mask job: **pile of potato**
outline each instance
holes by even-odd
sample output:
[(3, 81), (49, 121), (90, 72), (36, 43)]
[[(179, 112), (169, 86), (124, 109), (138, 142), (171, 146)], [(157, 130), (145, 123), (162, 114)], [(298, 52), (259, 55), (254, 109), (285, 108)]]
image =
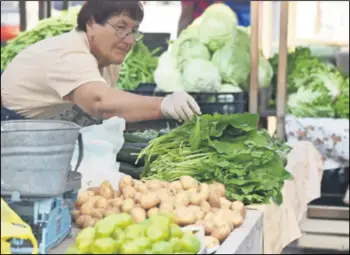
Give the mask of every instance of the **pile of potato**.
[(169, 182), (156, 180), (144, 181), (135, 180), (128, 176), (123, 176), (119, 184), (119, 191), (114, 191), (110, 182), (104, 181), (99, 188), (91, 188), (84, 192), (79, 193), (73, 212), (73, 217), (77, 225), (82, 228), (93, 226), (100, 219), (112, 214), (116, 214), (121, 212), (130, 213), (135, 223), (139, 223), (157, 213), (169, 213), (173, 215), (175, 223), (181, 226), (194, 225), (200, 225), (205, 228), (207, 248), (211, 248), (217, 246), (231, 233), (233, 229), (238, 227), (243, 223), (245, 215), (245, 208), (243, 203), (239, 201), (230, 202), (225, 196), (225, 186), (219, 183), (208, 184), (204, 183), (199, 183), (191, 177), (187, 176), (181, 177), (179, 181)]

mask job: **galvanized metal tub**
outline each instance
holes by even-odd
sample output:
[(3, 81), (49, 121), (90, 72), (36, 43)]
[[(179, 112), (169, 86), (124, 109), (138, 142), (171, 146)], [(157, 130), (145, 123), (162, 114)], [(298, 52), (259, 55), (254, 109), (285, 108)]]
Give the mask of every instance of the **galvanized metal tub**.
[[(80, 126), (74, 123), (64, 121), (48, 120), (15, 120), (1, 122), (1, 191), (2, 195), (9, 195), (18, 192), (21, 196), (32, 197), (48, 197), (60, 195), (64, 193), (70, 173), (70, 163), (76, 141), (78, 137), (80, 147), (82, 147), (82, 140), (79, 134)], [(78, 159), (82, 160), (82, 154)], [(82, 153), (82, 148), (79, 149)], [(76, 169), (79, 165), (78, 163)]]

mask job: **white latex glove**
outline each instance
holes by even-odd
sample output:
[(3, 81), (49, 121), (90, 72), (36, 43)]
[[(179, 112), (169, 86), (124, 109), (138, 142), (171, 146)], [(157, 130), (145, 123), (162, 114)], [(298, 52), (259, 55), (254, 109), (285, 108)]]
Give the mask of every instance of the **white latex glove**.
[(162, 102), (161, 105), (161, 111), (163, 115), (171, 117), (177, 120), (190, 120), (194, 114), (199, 115), (201, 114), (199, 105), (197, 103), (192, 96), (191, 96), (185, 92), (181, 91), (179, 91), (165, 97)]

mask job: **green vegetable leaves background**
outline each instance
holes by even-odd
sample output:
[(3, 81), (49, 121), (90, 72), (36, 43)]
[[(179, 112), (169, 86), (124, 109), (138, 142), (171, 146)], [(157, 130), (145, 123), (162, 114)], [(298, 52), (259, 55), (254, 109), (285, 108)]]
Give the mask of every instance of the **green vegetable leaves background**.
[(142, 39), (138, 40), (132, 50), (129, 52), (121, 66), (121, 68), (118, 80), (116, 84), (117, 87), (123, 90), (134, 90), (142, 83), (154, 83), (154, 79), (153, 75), (158, 63), (158, 57), (155, 56), (160, 49), (158, 48), (151, 52), (143, 42), (142, 43)]
[(17, 54), (29, 46), (44, 39), (62, 34), (71, 31), (76, 25), (76, 21), (79, 8), (71, 8), (67, 11), (63, 11), (59, 16), (41, 20), (36, 27), (30, 30), (25, 31), (21, 32), (18, 36), (8, 42), (6, 46), (1, 48), (1, 70), (5, 70), (6, 67), (12, 60)]
[[(301, 118), (308, 117), (321, 118), (319, 117), (332, 118), (349, 118), (349, 87), (348, 78), (346, 81), (338, 69), (332, 64), (323, 62), (319, 58), (312, 56), (310, 49), (305, 47), (297, 47), (295, 51), (288, 54), (288, 59), (287, 80), (288, 84), (287, 88), (288, 98), (288, 112), (293, 115)], [(275, 73), (273, 80), (273, 84), (277, 84), (276, 78), (278, 63), (278, 55), (276, 54), (270, 61)], [(276, 86), (273, 88), (276, 90)]]

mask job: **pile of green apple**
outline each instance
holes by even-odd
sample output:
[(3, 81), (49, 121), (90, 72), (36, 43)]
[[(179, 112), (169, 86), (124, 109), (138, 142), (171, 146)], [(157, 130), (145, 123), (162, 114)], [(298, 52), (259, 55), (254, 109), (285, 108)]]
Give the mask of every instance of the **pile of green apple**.
[(121, 213), (109, 216), (97, 222), (94, 227), (89, 227), (82, 230), (78, 235), (73, 245), (67, 249), (66, 254), (196, 254), (200, 251), (201, 243), (199, 239), (191, 232), (184, 232), (178, 225), (174, 223), (172, 216), (167, 214), (157, 214), (142, 222), (137, 224), (133, 223), (132, 218), (128, 213)]

